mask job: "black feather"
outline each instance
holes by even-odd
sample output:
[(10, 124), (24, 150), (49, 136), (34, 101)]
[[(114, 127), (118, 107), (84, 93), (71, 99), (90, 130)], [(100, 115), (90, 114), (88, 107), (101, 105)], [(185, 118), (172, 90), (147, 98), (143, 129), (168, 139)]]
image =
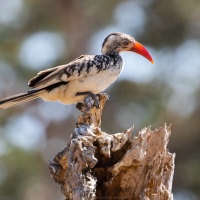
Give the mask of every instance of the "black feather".
[(62, 85), (66, 85), (70, 82), (69, 81), (67, 82), (59, 82), (51, 85), (45, 88), (45, 90), (49, 92), (54, 89), (57, 88)]
[(51, 73), (51, 71), (47, 72), (43, 74), (42, 74), (39, 76), (36, 77), (38, 78), (34, 78), (30, 80), (28, 85), (31, 87), (35, 87), (33, 86), (40, 81)]

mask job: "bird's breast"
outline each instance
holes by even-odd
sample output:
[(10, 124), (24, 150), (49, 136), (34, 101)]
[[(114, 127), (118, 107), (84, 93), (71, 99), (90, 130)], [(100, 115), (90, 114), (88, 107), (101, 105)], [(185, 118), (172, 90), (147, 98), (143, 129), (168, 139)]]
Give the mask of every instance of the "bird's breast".
[(121, 70), (121, 68), (113, 68), (115, 67), (104, 70), (103, 70), (99, 72), (92, 76), (86, 77), (78, 80), (76, 84), (79, 86), (79, 90), (82, 89), (80, 90), (86, 91), (90, 91), (96, 94), (104, 90), (111, 84), (115, 81), (120, 74)]

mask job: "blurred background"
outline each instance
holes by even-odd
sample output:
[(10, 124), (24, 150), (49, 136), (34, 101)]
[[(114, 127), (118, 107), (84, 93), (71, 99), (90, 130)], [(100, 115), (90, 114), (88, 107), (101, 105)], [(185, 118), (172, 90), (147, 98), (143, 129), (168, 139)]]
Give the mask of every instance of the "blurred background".
[[(176, 153), (176, 164), (173, 187), (174, 200), (200, 200), (200, 65), (200, 0), (194, 0), (114, 0), (107, 1), (77, 0), (0, 0), (0, 98), (26, 91), (28, 88), (27, 83), (38, 71), (66, 63), (82, 54), (100, 54), (101, 45), (105, 37), (112, 32), (124, 32), (132, 35), (148, 49), (155, 61), (154, 66), (141, 56), (131, 53), (122, 53), (125, 63), (125, 68), (120, 78), (106, 92), (111, 96), (111, 100), (106, 104), (103, 115), (103, 130), (109, 133), (119, 132), (131, 127), (134, 122), (135, 128), (134, 135), (142, 128), (151, 124), (153, 130), (167, 123), (173, 123), (172, 134), (168, 147), (172, 153)], [(0, 112), (0, 200), (7, 200), (63, 200), (59, 186), (49, 177), (48, 162), (56, 153), (64, 148), (74, 127), (78, 114), (73, 104), (65, 106), (58, 103), (48, 103), (41, 100), (36, 100)]]

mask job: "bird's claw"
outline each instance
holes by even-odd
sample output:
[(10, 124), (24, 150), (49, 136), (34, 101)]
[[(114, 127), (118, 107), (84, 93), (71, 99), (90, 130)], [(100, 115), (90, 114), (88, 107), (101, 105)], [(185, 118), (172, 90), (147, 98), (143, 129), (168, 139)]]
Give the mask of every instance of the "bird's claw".
[[(93, 106), (97, 109), (101, 108), (100, 107), (100, 101), (102, 97), (102, 96), (108, 100), (110, 99), (110, 96), (106, 93), (102, 93), (96, 94), (96, 95), (91, 92), (80, 92), (75, 95), (87, 95), (87, 96), (84, 101), (84, 105), (88, 108), (92, 108)], [(80, 111), (83, 104), (78, 103), (76, 107), (77, 107)]]
[(106, 97), (106, 100), (109, 101), (110, 100), (110, 96), (106, 93), (101, 93), (97, 94), (99, 97), (102, 96)]
[(107, 98), (105, 99), (109, 101), (110, 100), (110, 96), (106, 93), (101, 93), (97, 94), (93, 96), (90, 97), (93, 99), (94, 102), (93, 105), (96, 109), (99, 109), (100, 107), (100, 102), (101, 96), (105, 96), (103, 97)]
[(100, 108), (99, 97), (96, 95), (91, 96), (89, 95), (86, 99), (85, 97), (84, 104), (85, 104), (87, 108), (92, 108), (93, 106), (97, 109)]
[(93, 97), (95, 98), (91, 97), (93, 98), (94, 102), (94, 104), (93, 104), (96, 108), (100, 108), (100, 104), (99, 101), (101, 98), (101, 96), (104, 96), (108, 102), (110, 100), (110, 96), (106, 93), (100, 93), (98, 94), (97, 94)]
[(90, 96), (91, 101), (91, 105), (95, 107), (96, 109), (100, 108), (99, 96), (97, 95), (92, 95), (94, 96)]

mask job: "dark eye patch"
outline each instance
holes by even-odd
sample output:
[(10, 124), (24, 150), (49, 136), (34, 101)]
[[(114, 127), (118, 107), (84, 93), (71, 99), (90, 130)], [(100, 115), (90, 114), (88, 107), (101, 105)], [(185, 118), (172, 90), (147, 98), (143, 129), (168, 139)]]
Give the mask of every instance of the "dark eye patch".
[(122, 44), (125, 46), (127, 46), (129, 43), (126, 41), (125, 40)]

